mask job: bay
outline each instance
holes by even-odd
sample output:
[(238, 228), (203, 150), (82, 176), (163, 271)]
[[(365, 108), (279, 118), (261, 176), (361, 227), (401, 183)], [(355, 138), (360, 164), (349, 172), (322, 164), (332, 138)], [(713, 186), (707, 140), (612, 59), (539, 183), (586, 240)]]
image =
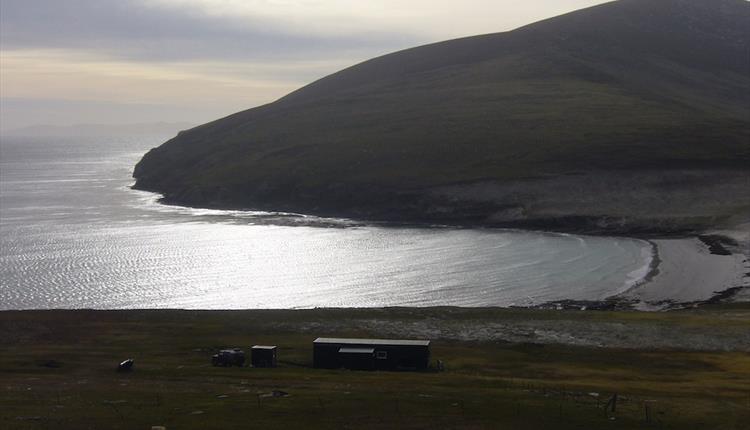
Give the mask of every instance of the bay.
[(127, 138), (3, 138), (0, 142), (0, 309), (98, 308), (103, 309), (154, 308), (218, 309), (411, 306), (529, 306), (557, 300), (600, 300), (628, 289), (645, 277), (651, 260), (651, 246), (642, 240), (484, 229), (392, 227), (296, 214), (199, 209), (162, 205), (155, 194), (131, 190), (133, 167), (144, 153), (170, 136)]

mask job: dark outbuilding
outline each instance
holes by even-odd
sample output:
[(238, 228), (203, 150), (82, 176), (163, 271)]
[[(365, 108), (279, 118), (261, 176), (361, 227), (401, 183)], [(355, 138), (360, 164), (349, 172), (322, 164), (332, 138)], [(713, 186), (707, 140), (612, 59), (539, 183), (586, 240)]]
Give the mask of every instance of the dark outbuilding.
[(253, 367), (260, 368), (274, 368), (277, 364), (277, 346), (254, 345), (251, 350), (251, 362)]
[(357, 370), (423, 370), (429, 368), (430, 354), (430, 340), (404, 340), (319, 338), (314, 341), (314, 367), (331, 369), (342, 368)]

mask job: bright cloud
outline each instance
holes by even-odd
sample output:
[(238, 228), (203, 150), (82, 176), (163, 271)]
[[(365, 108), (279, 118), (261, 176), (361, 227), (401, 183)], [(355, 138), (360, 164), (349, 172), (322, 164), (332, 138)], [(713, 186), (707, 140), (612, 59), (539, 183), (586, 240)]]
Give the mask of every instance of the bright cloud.
[(440, 39), (504, 31), (538, 20), (574, 10), (606, 2), (606, 0), (469, 0), (465, 1), (447, 0), (376, 0), (372, 1), (334, 0), (163, 0), (149, 1), (145, 3), (182, 9), (199, 10), (205, 14), (227, 18), (231, 17), (260, 18), (264, 21), (271, 21), (291, 29), (295, 28), (318, 34), (351, 34), (366, 30), (403, 32)]
[[(217, 115), (270, 102), (305, 84), (347, 66), (381, 54), (426, 43), (462, 36), (508, 30), (534, 21), (598, 3), (603, 0), (449, 0), (109, 0), (0, 0), (0, 102), (0, 127), (6, 129), (47, 122), (52, 123), (75, 116), (76, 106), (87, 106), (80, 116), (95, 112), (106, 122), (108, 108), (112, 122), (128, 122), (128, 108), (134, 118), (143, 111), (142, 106), (170, 106), (170, 121), (184, 114), (186, 121), (209, 121)], [(70, 107), (64, 116), (52, 113), (60, 106)]]

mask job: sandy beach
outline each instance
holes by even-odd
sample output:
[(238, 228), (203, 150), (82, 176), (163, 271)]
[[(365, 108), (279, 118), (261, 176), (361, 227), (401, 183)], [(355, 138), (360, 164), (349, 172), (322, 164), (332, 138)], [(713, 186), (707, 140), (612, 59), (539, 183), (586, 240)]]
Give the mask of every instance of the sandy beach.
[[(736, 287), (750, 287), (750, 279), (747, 275), (750, 270), (750, 264), (742, 246), (732, 250), (732, 255), (717, 255), (711, 253), (708, 246), (697, 238), (683, 238), (679, 239), (659, 239), (650, 241), (656, 246), (656, 264), (652, 272), (647, 278), (645, 282), (623, 294), (622, 297), (637, 300), (647, 305), (659, 304), (665, 302), (687, 303), (709, 300), (717, 293)], [(747, 295), (739, 294), (742, 298)]]

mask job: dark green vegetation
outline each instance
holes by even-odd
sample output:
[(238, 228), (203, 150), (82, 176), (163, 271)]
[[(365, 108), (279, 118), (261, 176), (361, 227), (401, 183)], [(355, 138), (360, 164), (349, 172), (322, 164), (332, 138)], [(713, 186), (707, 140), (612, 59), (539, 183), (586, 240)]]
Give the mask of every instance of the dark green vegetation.
[[(631, 218), (689, 228), (711, 225), (749, 212), (750, 118), (749, 2), (742, 0), (622, 0), (547, 20), (509, 32), (454, 40), (402, 51), (366, 62), (319, 80), (275, 102), (189, 130), (148, 153), (135, 169), (136, 188), (161, 192), (168, 201), (197, 206), (244, 207), (390, 220), (432, 220), (534, 226), (556, 219), (561, 228), (616, 218), (619, 225)], [(687, 195), (669, 201), (675, 192)], [(666, 201), (664, 209), (653, 205)]]
[[(433, 333), (433, 358), (445, 361), (445, 372), (407, 373), (329, 371), (310, 368), (312, 341), (318, 335), (349, 336), (387, 336), (393, 333), (379, 329), (363, 329), (362, 321), (380, 321), (382, 325), (405, 326), (422, 321), (453, 323), (472, 322), (465, 332), (474, 334), (490, 323), (518, 324), (539, 321), (588, 324), (592, 329), (604, 324), (621, 324), (639, 332), (646, 327), (662, 329), (677, 337), (686, 332), (712, 334), (732, 330), (750, 332), (750, 307), (746, 305), (722, 305), (669, 313), (560, 312), (505, 309), (407, 309), (207, 312), (161, 311), (42, 311), (0, 312), (0, 427), (6, 429), (132, 429), (164, 424), (168, 429), (243, 428), (329, 428), (594, 429), (743, 429), (750, 418), (750, 342), (738, 350), (701, 350), (699, 345), (685, 349), (592, 347), (510, 343), (499, 341), (463, 341)], [(226, 346), (248, 347), (255, 343), (280, 345), (278, 369), (216, 368), (209, 365), (211, 353)], [(115, 373), (116, 363), (130, 356), (136, 360), (133, 374)], [(615, 392), (620, 396), (616, 412), (607, 414), (602, 407)], [(274, 390), (289, 393), (288, 397), (272, 397)], [(646, 421), (646, 404), (651, 417)]]

